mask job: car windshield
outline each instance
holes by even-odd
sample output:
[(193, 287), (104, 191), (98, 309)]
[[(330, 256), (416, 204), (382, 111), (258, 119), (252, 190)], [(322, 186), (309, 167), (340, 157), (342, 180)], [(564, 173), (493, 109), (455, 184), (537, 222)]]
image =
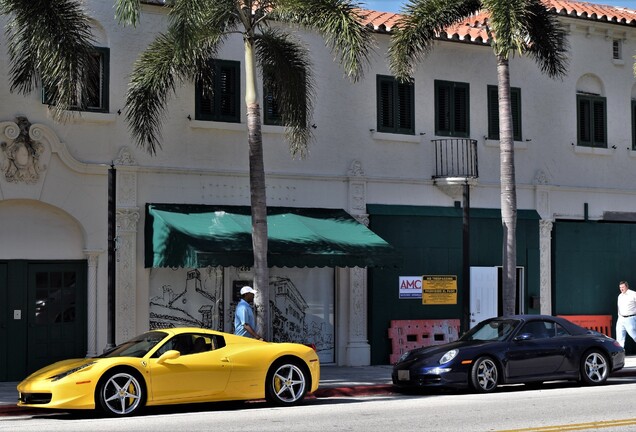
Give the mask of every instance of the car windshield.
[(460, 340), (467, 341), (501, 341), (507, 338), (519, 324), (520, 321), (511, 319), (507, 319), (503, 320), (499, 319), (494, 319), (481, 322), (460, 338)]
[(167, 333), (158, 331), (151, 331), (138, 336), (130, 340), (119, 345), (99, 356), (100, 358), (123, 357), (142, 357), (145, 355), (161, 341), (167, 336)]

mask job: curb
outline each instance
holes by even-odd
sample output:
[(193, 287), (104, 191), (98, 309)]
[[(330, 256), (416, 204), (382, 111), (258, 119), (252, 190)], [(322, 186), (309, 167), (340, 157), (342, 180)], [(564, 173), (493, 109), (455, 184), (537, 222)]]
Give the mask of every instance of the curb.
[(378, 395), (389, 395), (398, 393), (390, 383), (385, 385), (370, 385), (347, 387), (340, 387), (320, 389), (316, 390), (312, 395), (314, 398), (345, 397)]

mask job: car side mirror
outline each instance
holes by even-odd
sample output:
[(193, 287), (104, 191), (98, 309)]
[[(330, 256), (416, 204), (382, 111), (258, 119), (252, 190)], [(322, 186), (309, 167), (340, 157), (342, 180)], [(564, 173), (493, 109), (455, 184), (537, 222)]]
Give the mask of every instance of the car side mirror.
[(159, 357), (157, 361), (158, 364), (162, 364), (168, 360), (173, 360), (177, 358), (181, 355), (179, 351), (175, 350), (168, 350)]
[(522, 333), (514, 338), (513, 340), (516, 342), (524, 341), (529, 340), (533, 338), (532, 334), (528, 333)]

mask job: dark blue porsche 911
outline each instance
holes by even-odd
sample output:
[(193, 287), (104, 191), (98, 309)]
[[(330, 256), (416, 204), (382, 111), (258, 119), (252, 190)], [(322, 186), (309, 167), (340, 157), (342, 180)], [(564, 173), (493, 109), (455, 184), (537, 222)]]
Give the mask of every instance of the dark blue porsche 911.
[(517, 315), (489, 319), (480, 323), (455, 342), (412, 350), (402, 355), (393, 368), (392, 381), (395, 386), (409, 388), (442, 386), (446, 387), (471, 388), (478, 392), (492, 392), (500, 384), (524, 383), (537, 385), (545, 381), (562, 380), (575, 380), (587, 385), (599, 385), (606, 382), (610, 374), (624, 367), (625, 350), (613, 339), (595, 331), (578, 326), (563, 318), (543, 315)]

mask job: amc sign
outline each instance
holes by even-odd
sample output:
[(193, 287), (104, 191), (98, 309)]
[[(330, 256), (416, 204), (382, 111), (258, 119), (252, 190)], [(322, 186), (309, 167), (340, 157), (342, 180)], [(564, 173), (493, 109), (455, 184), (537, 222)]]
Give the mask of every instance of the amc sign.
[(422, 288), (423, 276), (399, 276), (399, 299), (422, 299)]

